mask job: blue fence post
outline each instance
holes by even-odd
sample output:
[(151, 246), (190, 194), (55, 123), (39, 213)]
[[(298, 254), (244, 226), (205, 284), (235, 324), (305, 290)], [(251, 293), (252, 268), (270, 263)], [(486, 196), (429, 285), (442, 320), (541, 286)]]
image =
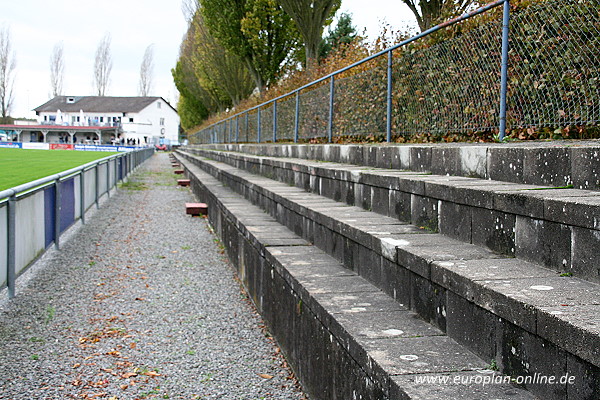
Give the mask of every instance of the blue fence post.
[[(120, 163), (121, 156), (114, 158), (114, 175), (113, 173), (114, 179), (114, 187), (117, 188), (118, 178), (119, 169), (118, 166)], [(140, 155), (141, 162), (145, 161), (145, 159), (140, 152)], [(137, 150), (136, 149), (136, 153), (139, 153)]]
[(60, 240), (61, 228), (60, 230), (61, 224), (61, 185), (60, 178), (57, 178), (55, 182), (55, 200), (54, 215), (55, 213), (54, 239), (55, 249), (60, 250)]
[[(110, 160), (107, 160), (106, 163), (106, 188), (107, 198), (110, 198)], [(136, 168), (138, 164), (137, 155), (134, 151), (134, 156), (136, 160)]]
[(100, 198), (99, 189), (99, 175), (100, 173), (99, 168), (99, 164), (96, 164), (95, 167), (95, 198), (96, 208), (99, 209), (99, 196)]
[(232, 123), (233, 122), (231, 118), (227, 121), (229, 121), (228, 138), (228, 143), (231, 143), (232, 133), (233, 126)]
[(295, 108), (295, 114), (294, 135), (294, 143), (298, 143), (299, 133), (299, 109), (300, 103), (299, 105), (300, 95), (300, 90), (296, 91)]
[(506, 132), (507, 97), (508, 64), (509, 40), (510, 5), (509, 0), (505, 0), (503, 7), (502, 43), (501, 79), (500, 107), (499, 124), (499, 139), (503, 140), (505, 136)]
[(8, 298), (11, 299), (15, 297), (16, 291), (15, 285), (16, 277), (16, 206), (17, 202), (16, 193), (9, 197), (8, 203), (7, 216), (7, 280)]
[(260, 105), (257, 110), (257, 143), (260, 143), (261, 141), (261, 110)]
[(247, 143), (249, 139), (249, 114), (247, 111), (245, 114), (245, 138), (246, 138), (245, 142)]
[(389, 144), (391, 141), (392, 116), (392, 59), (393, 55), (391, 49), (388, 53), (387, 68), (387, 99), (386, 122), (386, 140)]
[(333, 123), (333, 119), (334, 95), (335, 75), (332, 75), (330, 79), (330, 84), (329, 107), (329, 113), (327, 133), (328, 133), (328, 143), (332, 142)]
[(85, 224), (85, 173), (85, 169), (82, 169), (80, 173), (80, 213), (81, 213), (80, 217), (82, 224)]
[(273, 103), (273, 143), (276, 143), (277, 141), (277, 101), (276, 99)]

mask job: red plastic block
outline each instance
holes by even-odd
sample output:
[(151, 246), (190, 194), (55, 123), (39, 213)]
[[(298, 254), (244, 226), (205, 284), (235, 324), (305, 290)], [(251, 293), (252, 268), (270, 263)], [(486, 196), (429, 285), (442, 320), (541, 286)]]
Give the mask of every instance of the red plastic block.
[(178, 179), (177, 182), (179, 186), (190, 186), (190, 180), (188, 179)]
[(207, 215), (208, 211), (208, 207), (207, 204), (203, 203), (185, 203), (186, 209), (186, 214), (193, 215)]

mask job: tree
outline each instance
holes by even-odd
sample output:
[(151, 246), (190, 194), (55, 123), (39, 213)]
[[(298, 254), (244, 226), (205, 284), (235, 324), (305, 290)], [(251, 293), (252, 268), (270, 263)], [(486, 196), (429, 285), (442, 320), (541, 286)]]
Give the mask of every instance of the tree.
[(153, 74), (154, 63), (153, 62), (153, 45), (151, 44), (146, 48), (140, 68), (139, 95), (142, 96), (148, 96), (152, 88)]
[(291, 19), (274, 0), (201, 0), (201, 13), (210, 32), (228, 52), (238, 55), (245, 64), (257, 88), (261, 91), (272, 82), (281, 73), (284, 63), (291, 53), (296, 49), (298, 41), (298, 34)]
[(62, 42), (55, 44), (52, 54), (50, 58), (50, 74), (51, 92), (51, 96), (54, 97), (62, 95), (64, 78), (64, 48)]
[(321, 59), (325, 58), (331, 50), (337, 48), (341, 45), (348, 44), (355, 40), (358, 35), (355, 27), (352, 23), (352, 18), (350, 14), (342, 13), (339, 17), (336, 27), (332, 30), (328, 29), (328, 35), (323, 39), (321, 43), (319, 55)]
[(12, 48), (9, 28), (3, 26), (0, 30), (0, 103), (2, 123), (5, 123), (9, 118), (14, 99), (14, 85), (16, 62), (16, 54)]
[(304, 41), (306, 60), (306, 64), (309, 69), (318, 64), (319, 51), (324, 27), (329, 19), (333, 16), (341, 4), (341, 0), (276, 0), (285, 11), (294, 21)]
[(110, 75), (112, 68), (112, 59), (110, 47), (111, 41), (110, 33), (107, 32), (99, 44), (96, 51), (94, 67), (94, 83), (98, 96), (104, 96), (108, 87), (110, 80)]
[(182, 0), (181, 9), (185, 19), (190, 24), (197, 12), (200, 7), (199, 0)]
[(198, 13), (193, 21), (194, 25), (194, 44), (195, 50), (192, 55), (192, 60), (196, 76), (201, 84), (204, 88), (212, 88), (221, 93), (226, 94), (230, 101), (228, 103), (236, 106), (241, 101), (249, 96), (255, 87), (247, 69), (238, 56), (226, 50), (209, 32), (200, 13)]
[(185, 72), (184, 62), (180, 59), (171, 71), (177, 89), (180, 94), (177, 106), (177, 110), (181, 120), (181, 124), (184, 129), (189, 129), (200, 124), (205, 119), (208, 117), (209, 113), (206, 107), (201, 100), (197, 93), (199, 86), (195, 80), (185, 79), (190, 76)]
[[(191, 21), (183, 41), (180, 48), (180, 54), (177, 65), (174, 71), (174, 80), (180, 94), (188, 98), (187, 105), (202, 104), (208, 113), (212, 113), (224, 110), (231, 106), (231, 100), (226, 93), (214, 85), (212, 81), (202, 79), (203, 74), (196, 70), (200, 66), (199, 61), (198, 36), (197, 31), (201, 25), (196, 21)], [(238, 63), (242, 68), (244, 64)]]
[(446, 18), (464, 13), (468, 7), (475, 3), (475, 0), (400, 0), (405, 4), (406, 4), (415, 16), (420, 29), (422, 32), (434, 26), (443, 19)]

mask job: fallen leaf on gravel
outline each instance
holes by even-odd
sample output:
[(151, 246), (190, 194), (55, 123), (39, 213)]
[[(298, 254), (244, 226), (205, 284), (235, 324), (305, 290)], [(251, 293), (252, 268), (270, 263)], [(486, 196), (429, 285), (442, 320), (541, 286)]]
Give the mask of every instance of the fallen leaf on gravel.
[(75, 363), (77, 364), (74, 364), (72, 368), (76, 369), (74, 368), (78, 368), (82, 365), (79, 363)]
[(273, 378), (273, 376), (268, 374), (259, 374), (257, 375), (265, 379), (269, 379)]
[(120, 376), (124, 379), (129, 379), (129, 378), (137, 376), (137, 373), (131, 372), (127, 372), (129, 373), (125, 373)]
[(120, 355), (120, 352), (115, 350), (111, 351), (110, 351), (105, 354), (107, 355), (111, 355), (117, 357), (121, 356)]
[(143, 301), (146, 299), (144, 298), (136, 297), (135, 300), (138, 301)]
[(128, 387), (128, 385), (126, 384), (122, 384), (124, 385), (120, 385), (120, 387), (122, 390), (126, 390)]
[(152, 377), (156, 377), (161, 376), (160, 374), (154, 371), (147, 371), (142, 374), (148, 376)]

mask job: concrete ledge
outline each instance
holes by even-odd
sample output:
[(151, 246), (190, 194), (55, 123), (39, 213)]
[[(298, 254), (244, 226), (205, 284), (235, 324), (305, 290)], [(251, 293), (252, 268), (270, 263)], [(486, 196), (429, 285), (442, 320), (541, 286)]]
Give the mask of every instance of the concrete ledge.
[(600, 190), (600, 140), (574, 140), (572, 141), (542, 141), (498, 144), (456, 143), (430, 144), (327, 145), (269, 144), (224, 144), (202, 145), (205, 149), (240, 152), (260, 156), (295, 158), (352, 164), (373, 167), (410, 170), (420, 172), (424, 171), (439, 175), (449, 175), (481, 178), (508, 182), (561, 187), (571, 185), (578, 189)]
[[(486, 369), (486, 363), (444, 334), (395, 301), (321, 250), (298, 237), (259, 208), (250, 204), (214, 178), (188, 163), (184, 163), (193, 183), (193, 191), (209, 204), (209, 219), (226, 246), (230, 258), (253, 299), (303, 383), (305, 389), (314, 399), (417, 399), (452, 398), (460, 391), (472, 393), (509, 393), (514, 399), (534, 399), (530, 393), (506, 383), (484, 388), (474, 380), (463, 384), (423, 383), (415, 381), (418, 376), (438, 377), (450, 374), (461, 376), (498, 374)], [(280, 240), (275, 246), (267, 242), (276, 237)]]
[(562, 273), (571, 273), (578, 277), (600, 283), (600, 252), (591, 250), (600, 247), (600, 192), (575, 189), (561, 189), (462, 177), (440, 176), (331, 163), (323, 163), (298, 159), (281, 159), (195, 149), (193, 153), (209, 157), (247, 171), (284, 182), (314, 193), (388, 216), (394, 217), (465, 242), (487, 247), (493, 251), (539, 263)]
[[(580, 387), (591, 387), (592, 393), (599, 393), (600, 365), (597, 344), (600, 333), (598, 319), (584, 320), (573, 318), (569, 307), (588, 306), (589, 315), (599, 302), (596, 284), (572, 278), (558, 277), (556, 273), (527, 262), (503, 258), (479, 247), (423, 230), (412, 234), (408, 228), (416, 229), (397, 220), (336, 202), (263, 177), (251, 175), (233, 167), (181, 153), (190, 161), (194, 162), (263, 209), (292, 230), (323, 250), (440, 329), (444, 331), (485, 359), (494, 359), (502, 370), (513, 375), (523, 374), (586, 371), (576, 393), (586, 391)], [(558, 398), (553, 388), (531, 386), (539, 395)], [(561, 368), (547, 366), (546, 353), (552, 351), (554, 361)], [(596, 344), (589, 351), (575, 342)], [(565, 307), (566, 314), (558, 314), (553, 307)], [(566, 386), (555, 390), (566, 396), (569, 390)], [(478, 262), (488, 262), (488, 268), (474, 266)], [(478, 315), (476, 319), (465, 319), (465, 315)], [(548, 326), (538, 324), (538, 317)]]

